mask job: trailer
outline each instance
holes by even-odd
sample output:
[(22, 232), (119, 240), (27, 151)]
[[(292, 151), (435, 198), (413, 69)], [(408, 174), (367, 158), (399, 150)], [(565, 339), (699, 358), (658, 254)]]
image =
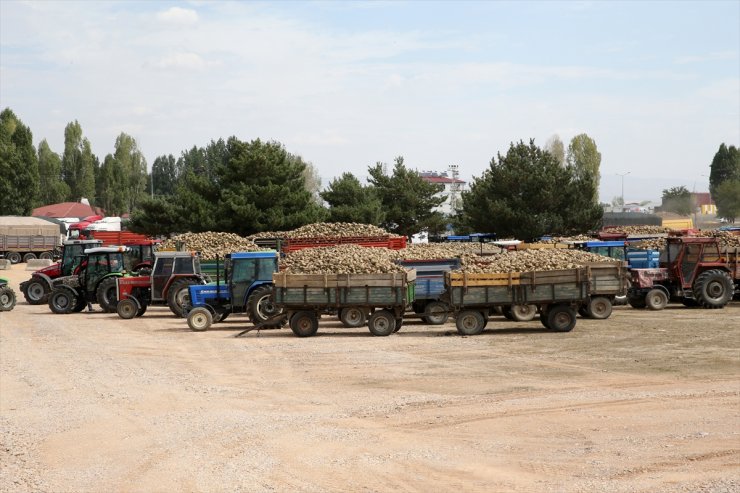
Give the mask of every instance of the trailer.
[(484, 330), (490, 313), (498, 307), (502, 308), (514, 305), (535, 305), (540, 312), (540, 321), (546, 328), (560, 332), (572, 331), (576, 323), (576, 309), (589, 300), (589, 267), (580, 267), (572, 269), (549, 271), (494, 273), (449, 272), (445, 274), (446, 300), (454, 315), (458, 332), (463, 335), (478, 335)]
[(38, 258), (53, 259), (57, 250), (61, 245), (63, 235), (60, 230), (60, 225), (37, 217), (7, 216), (0, 216), (0, 257), (6, 258), (13, 264)]
[(294, 274), (283, 272), (273, 273), (273, 296), (275, 304), (281, 311), (296, 336), (301, 337), (313, 336), (318, 331), (318, 320), (321, 314), (340, 313), (340, 317), (355, 321), (362, 320), (354, 326), (364, 325), (366, 319), (371, 334), (378, 336), (387, 336), (400, 329), (403, 319), (403, 314), (415, 299), (416, 270), (408, 270), (404, 272), (368, 274)]

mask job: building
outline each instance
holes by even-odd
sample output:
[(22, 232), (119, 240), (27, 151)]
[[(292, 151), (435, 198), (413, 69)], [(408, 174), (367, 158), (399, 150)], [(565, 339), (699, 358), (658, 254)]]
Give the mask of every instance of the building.
[(31, 216), (38, 217), (65, 218), (73, 217), (81, 218), (93, 215), (102, 215), (102, 210), (91, 206), (84, 198), (82, 202), (66, 202), (48, 205), (33, 209)]
[(704, 214), (716, 214), (717, 212), (716, 204), (713, 201), (709, 192), (694, 192), (691, 194), (692, 198), (692, 202), (699, 213)]
[(431, 171), (422, 171), (420, 174), (423, 180), (429, 183), (444, 185), (444, 189), (437, 196), (445, 196), (445, 201), (436, 210), (450, 216), (461, 206), (461, 193), (465, 190), (466, 182), (459, 179), (459, 172), (458, 165), (450, 165), (448, 171), (440, 173)]

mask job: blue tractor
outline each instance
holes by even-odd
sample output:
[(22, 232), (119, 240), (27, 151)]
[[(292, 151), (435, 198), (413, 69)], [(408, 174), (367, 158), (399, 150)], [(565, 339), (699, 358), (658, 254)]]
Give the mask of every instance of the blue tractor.
[(217, 269), (217, 281), (204, 285), (193, 285), (189, 287), (189, 303), (186, 303), (185, 314), (190, 328), (195, 331), (205, 331), (214, 323), (220, 322), (233, 313), (246, 313), (253, 324), (262, 324), (266, 328), (271, 328), (270, 320), (275, 319), (274, 327), (281, 325), (282, 321), (279, 316), (281, 311), (273, 301), (273, 273), (278, 272), (278, 253), (270, 251), (254, 252), (233, 253), (225, 256), (223, 274), (223, 279), (220, 278), (220, 269)]

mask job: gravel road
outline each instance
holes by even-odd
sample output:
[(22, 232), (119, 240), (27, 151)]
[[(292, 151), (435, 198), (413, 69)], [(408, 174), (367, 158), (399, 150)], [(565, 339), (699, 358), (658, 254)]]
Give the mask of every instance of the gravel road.
[(366, 329), (343, 329), (333, 318), (323, 317), (317, 337), (298, 339), (287, 329), (232, 337), (249, 324), (236, 315), (206, 332), (194, 333), (165, 307), (151, 307), (143, 317), (128, 321), (100, 312), (53, 316), (47, 306), (27, 306), (17, 286), (30, 275), (21, 264), (0, 273), (10, 279), (20, 298), (14, 311), (0, 314), (0, 491), (98, 492), (445, 491), (576, 492), (740, 492), (740, 302), (719, 310), (688, 309), (680, 305), (658, 312), (616, 306), (610, 320), (580, 320), (571, 333), (549, 333), (538, 322), (516, 323), (495, 316), (481, 336), (458, 337), (452, 322), (440, 327), (408, 322), (392, 337), (372, 337)]

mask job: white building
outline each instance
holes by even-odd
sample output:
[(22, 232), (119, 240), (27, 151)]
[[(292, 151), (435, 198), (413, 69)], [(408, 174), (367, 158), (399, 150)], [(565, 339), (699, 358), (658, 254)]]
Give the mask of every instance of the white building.
[(441, 173), (430, 171), (424, 171), (420, 172), (421, 177), (429, 183), (440, 184), (444, 185), (444, 190), (437, 195), (442, 196), (446, 199), (436, 210), (447, 215), (452, 215), (457, 208), (461, 207), (461, 193), (465, 190), (466, 182), (459, 179), (459, 171), (457, 165), (450, 165), (449, 170)]

